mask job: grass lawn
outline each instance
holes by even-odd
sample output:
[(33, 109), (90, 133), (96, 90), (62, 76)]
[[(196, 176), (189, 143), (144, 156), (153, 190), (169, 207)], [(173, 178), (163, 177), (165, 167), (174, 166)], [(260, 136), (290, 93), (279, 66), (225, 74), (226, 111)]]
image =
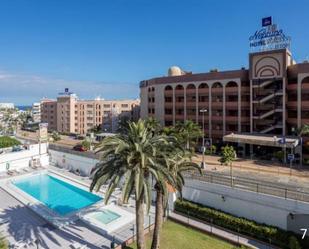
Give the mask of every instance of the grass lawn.
[[(161, 240), (160, 249), (230, 249), (235, 248), (235, 246), (219, 239), (180, 224), (179, 224), (169, 220), (164, 223), (163, 228), (161, 235)], [(147, 249), (150, 248), (151, 244), (152, 236), (146, 236), (147, 244)], [(135, 243), (125, 248), (128, 249), (136, 249), (136, 245)]]

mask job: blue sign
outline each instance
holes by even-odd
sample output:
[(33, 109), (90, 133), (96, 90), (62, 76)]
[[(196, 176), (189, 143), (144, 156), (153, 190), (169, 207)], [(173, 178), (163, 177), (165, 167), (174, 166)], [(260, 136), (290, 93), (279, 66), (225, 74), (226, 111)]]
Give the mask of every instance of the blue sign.
[(281, 144), (285, 144), (286, 142), (286, 138), (284, 137), (278, 141), (280, 145)]
[(268, 17), (263, 19), (262, 24), (263, 27), (255, 32), (254, 34), (249, 37), (249, 45), (252, 52), (257, 52), (270, 50), (283, 49), (289, 49), (291, 44), (291, 38), (284, 33), (282, 29), (278, 29), (277, 25), (272, 23), (271, 17)]
[(288, 154), (288, 159), (289, 161), (293, 161), (295, 157), (294, 154)]
[(69, 88), (65, 88), (65, 93), (68, 93), (69, 92)]
[(271, 17), (262, 18), (262, 27), (264, 27), (272, 25), (272, 17), (270, 16)]

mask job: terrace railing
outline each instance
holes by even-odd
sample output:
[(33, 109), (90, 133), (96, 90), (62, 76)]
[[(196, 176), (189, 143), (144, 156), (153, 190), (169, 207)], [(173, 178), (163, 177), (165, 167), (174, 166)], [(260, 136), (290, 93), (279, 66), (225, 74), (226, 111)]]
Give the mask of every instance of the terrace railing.
[(233, 179), (231, 176), (218, 173), (208, 172), (203, 172), (203, 174), (201, 175), (197, 173), (187, 173), (184, 178), (191, 179), (221, 185), (229, 187), (268, 195), (294, 200), (305, 202), (309, 202), (309, 191), (298, 190), (297, 188), (289, 187), (285, 187), (280, 184), (273, 183), (264, 181), (256, 181), (252, 179), (249, 179), (241, 177), (234, 176)]

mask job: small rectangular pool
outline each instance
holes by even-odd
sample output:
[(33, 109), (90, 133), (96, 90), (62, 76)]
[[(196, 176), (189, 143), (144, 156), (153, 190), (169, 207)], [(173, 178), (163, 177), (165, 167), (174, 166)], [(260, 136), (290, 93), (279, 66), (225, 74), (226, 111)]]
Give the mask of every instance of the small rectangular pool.
[(90, 218), (94, 219), (103, 224), (106, 225), (115, 220), (121, 217), (122, 216), (118, 214), (107, 209), (102, 209), (102, 210), (89, 214), (89, 218)]
[(68, 214), (74, 212), (91, 205), (103, 199), (102, 198), (92, 193), (72, 185), (64, 181), (52, 176), (48, 174), (38, 174), (13, 181), (13, 184), (24, 192), (36, 199), (58, 214), (63, 216)]

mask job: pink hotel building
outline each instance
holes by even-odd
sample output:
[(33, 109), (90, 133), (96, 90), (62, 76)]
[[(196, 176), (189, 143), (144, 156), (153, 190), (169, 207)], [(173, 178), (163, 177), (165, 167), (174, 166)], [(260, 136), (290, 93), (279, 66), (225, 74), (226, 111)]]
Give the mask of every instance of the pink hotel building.
[[(222, 140), (236, 142), (245, 142), (246, 137), (236, 136), (236, 134), (257, 134), (266, 139), (249, 143), (259, 145), (267, 145), (266, 140), (271, 137), (295, 135), (295, 130), (305, 124), (309, 124), (309, 62), (295, 63), (289, 50), (285, 49), (278, 49), (269, 51), (249, 53), (249, 68), (245, 69), (226, 71), (212, 71), (205, 73), (196, 73), (186, 72), (177, 67), (171, 67), (168, 71), (168, 77), (158, 77), (141, 81), (140, 85), (141, 97), (141, 118), (154, 117), (160, 121), (162, 125), (169, 126), (179, 121), (192, 120), (202, 126), (202, 116), (201, 109), (207, 109), (205, 116), (205, 131), (206, 137), (212, 139), (212, 143), (221, 143)], [(231, 133), (234, 139), (228, 136)], [(269, 145), (274, 142), (268, 141)]]
[(79, 134), (84, 135), (92, 128), (100, 126), (102, 131), (115, 132), (118, 127), (118, 123), (119, 119), (125, 116), (129, 119), (135, 120), (139, 118), (139, 105), (140, 101), (138, 99), (134, 100), (105, 100), (101, 99), (89, 100), (79, 100), (75, 94), (67, 92), (59, 94), (57, 100), (43, 99), (41, 102), (41, 122), (45, 122), (48, 123), (48, 129), (58, 131), (58, 132)]

